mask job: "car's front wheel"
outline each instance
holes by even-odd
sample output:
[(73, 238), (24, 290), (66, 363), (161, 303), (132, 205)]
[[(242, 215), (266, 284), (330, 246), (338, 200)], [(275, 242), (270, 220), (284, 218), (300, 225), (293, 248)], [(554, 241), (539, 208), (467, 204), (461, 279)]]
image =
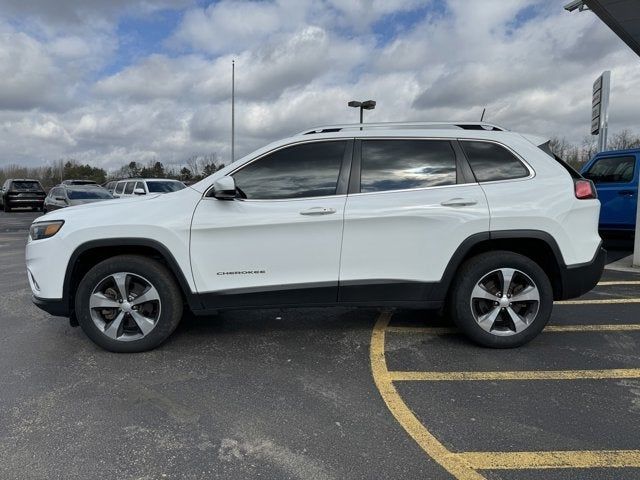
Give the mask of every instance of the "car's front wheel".
[(81, 327), (88, 337), (101, 347), (114, 352), (141, 352), (155, 348), (167, 339), (179, 324), (183, 311), (183, 301), (178, 287), (171, 273), (160, 263), (150, 258), (136, 255), (121, 255), (104, 260), (96, 265), (85, 275), (77, 289), (75, 300), (76, 316)]
[(11, 212), (11, 208), (9, 204), (8, 200), (5, 200), (3, 204), (3, 208), (4, 212)]
[(466, 261), (458, 272), (451, 296), (451, 309), (455, 323), (467, 336), (480, 345), (496, 348), (507, 348), (519, 346), (528, 342), (540, 333), (550, 319), (553, 305), (553, 292), (549, 279), (542, 268), (528, 257), (508, 251), (494, 251), (481, 254)]

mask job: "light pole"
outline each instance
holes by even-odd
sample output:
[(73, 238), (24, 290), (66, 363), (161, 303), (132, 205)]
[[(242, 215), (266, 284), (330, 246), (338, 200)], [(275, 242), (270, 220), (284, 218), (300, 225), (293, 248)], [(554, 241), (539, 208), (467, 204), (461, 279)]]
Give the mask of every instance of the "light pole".
[(374, 109), (376, 105), (376, 101), (372, 100), (368, 100), (363, 102), (356, 101), (352, 101), (348, 102), (348, 106), (350, 107), (359, 108), (360, 110), (360, 124), (364, 123), (363, 122), (363, 110), (370, 110)]
[(232, 60), (232, 80), (231, 109), (231, 162), (233, 163), (235, 160), (235, 60)]

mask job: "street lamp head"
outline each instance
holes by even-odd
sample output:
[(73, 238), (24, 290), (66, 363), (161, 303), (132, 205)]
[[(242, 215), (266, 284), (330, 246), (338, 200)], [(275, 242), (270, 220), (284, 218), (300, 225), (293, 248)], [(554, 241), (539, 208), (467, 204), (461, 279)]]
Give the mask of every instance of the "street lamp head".
[(569, 12), (572, 12), (577, 9), (580, 11), (587, 9), (587, 4), (586, 6), (584, 0), (573, 0), (565, 5), (563, 8)]
[(361, 103), (361, 108), (368, 110), (374, 109), (376, 105), (376, 101), (372, 100), (368, 100)]
[(355, 108), (361, 107), (362, 103), (358, 101), (349, 101), (348, 104), (349, 107), (357, 107)]

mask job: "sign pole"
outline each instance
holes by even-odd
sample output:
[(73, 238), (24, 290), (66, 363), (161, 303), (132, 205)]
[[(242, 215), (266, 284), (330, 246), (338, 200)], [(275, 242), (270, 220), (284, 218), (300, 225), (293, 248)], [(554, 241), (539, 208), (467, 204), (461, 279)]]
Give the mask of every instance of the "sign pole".
[[(632, 263), (634, 267), (640, 267), (640, 202), (638, 202), (637, 210), (636, 215), (636, 222), (635, 235), (634, 248), (633, 261)], [(635, 196), (638, 198), (638, 195)]]
[(607, 146), (608, 122), (608, 112), (610, 88), (610, 71), (606, 71), (593, 83), (592, 106), (591, 129), (591, 135), (598, 135), (598, 140), (597, 149), (598, 153), (606, 150)]

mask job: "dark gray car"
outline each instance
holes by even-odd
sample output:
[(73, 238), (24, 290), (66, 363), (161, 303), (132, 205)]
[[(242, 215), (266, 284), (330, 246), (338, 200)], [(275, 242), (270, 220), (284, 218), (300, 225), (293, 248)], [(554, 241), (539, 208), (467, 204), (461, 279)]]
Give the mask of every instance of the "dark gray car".
[(104, 188), (97, 185), (59, 185), (51, 189), (44, 202), (44, 211), (46, 212), (67, 207), (111, 199), (115, 198)]

